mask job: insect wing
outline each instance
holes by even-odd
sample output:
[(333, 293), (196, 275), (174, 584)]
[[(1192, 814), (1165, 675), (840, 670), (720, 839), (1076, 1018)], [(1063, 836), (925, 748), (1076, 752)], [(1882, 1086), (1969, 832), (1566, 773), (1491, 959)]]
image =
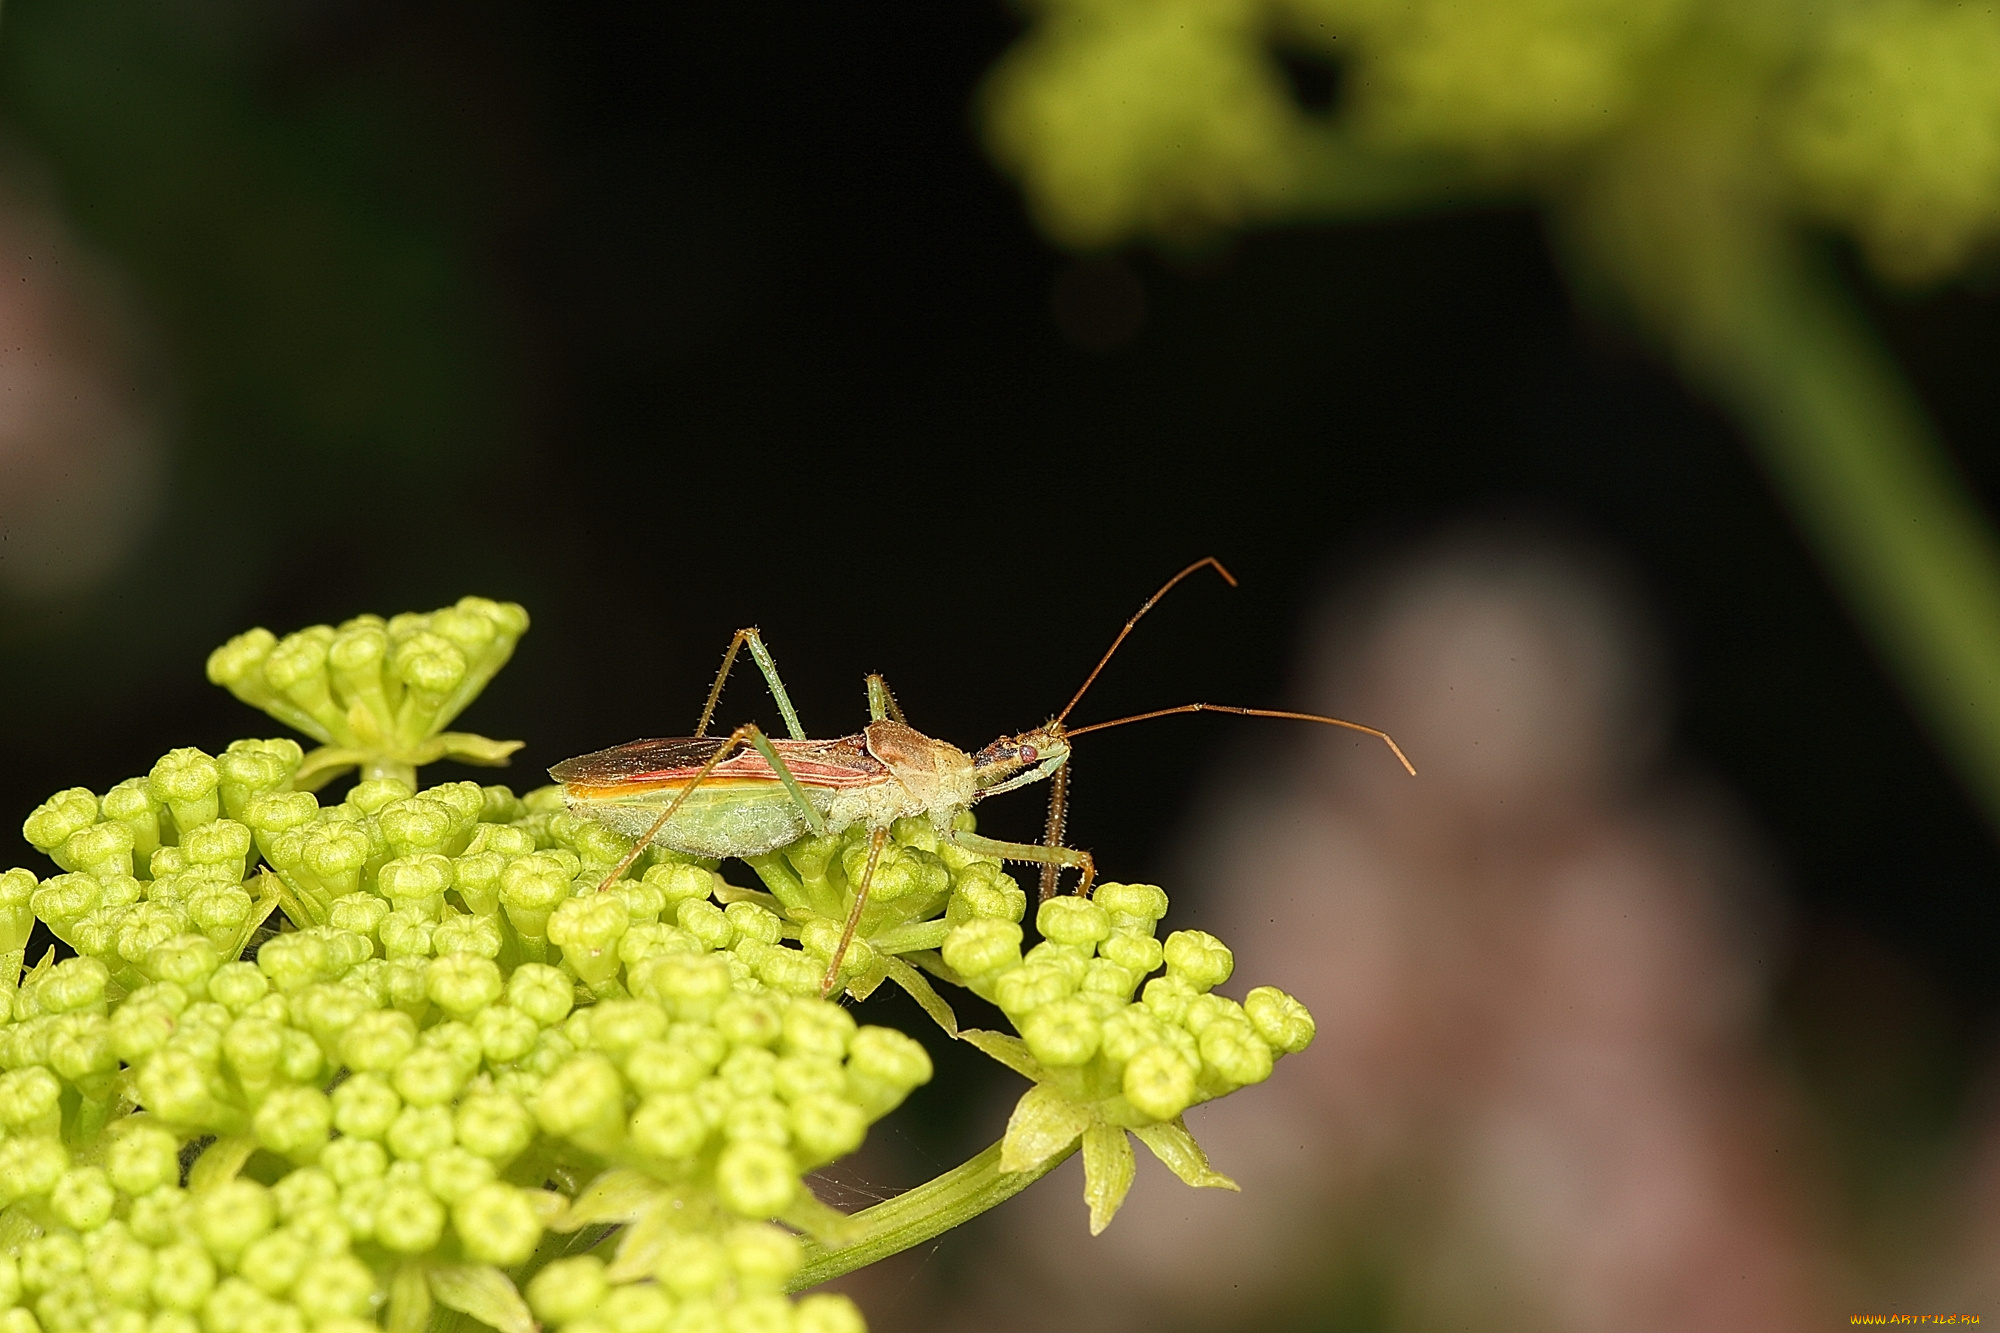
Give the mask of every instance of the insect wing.
[[(628, 785), (665, 786), (692, 778), (724, 743), (720, 737), (644, 739), (563, 761), (549, 770), (552, 778), (572, 788), (604, 788)], [(822, 741), (776, 741), (772, 743), (801, 785), (827, 787), (862, 785), (881, 779), (884, 767), (867, 753), (861, 736)], [(777, 774), (756, 750), (745, 747), (714, 767), (708, 780), (714, 783), (777, 782)]]

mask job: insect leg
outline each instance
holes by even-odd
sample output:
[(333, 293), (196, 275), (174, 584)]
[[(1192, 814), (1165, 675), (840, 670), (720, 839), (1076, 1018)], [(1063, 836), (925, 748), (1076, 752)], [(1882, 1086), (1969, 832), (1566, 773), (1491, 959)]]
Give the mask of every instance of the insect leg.
[(755, 726), (746, 726), (748, 742), (770, 765), (800, 810), (813, 834), (824, 834), (826, 830), (824, 818), (807, 797), (803, 788), (770, 741)]
[(775, 666), (774, 659), (764, 644), (756, 627), (747, 627), (736, 632), (726, 652), (719, 672), (706, 701), (694, 734), (704, 737), (739, 649), (747, 643), (752, 656), (766, 680), (792, 739), (803, 740), (807, 737)]
[(828, 967), (821, 984), (821, 998), (829, 997), (834, 988), (841, 965), (856, 933), (859, 921), (866, 905), (874, 874), (887, 839), (888, 828), (876, 828), (871, 835), (868, 858), (839, 942), (829, 959)]
[[(942, 835), (945, 840), (967, 851), (1000, 857), (1005, 860), (1079, 869), (1082, 877), (1077, 890), (1078, 896), (1088, 897), (1094, 881), (1094, 862), (1089, 853), (1068, 847), (1008, 842), (989, 838), (968, 832), (953, 830)], [(1052, 896), (1052, 888), (1044, 891), (1043, 897)]]
[[(1050, 784), (1050, 797), (1043, 846), (1052, 849), (1062, 849), (1066, 822), (1068, 790), (1071, 770), (1070, 764), (1066, 763), (1053, 772)], [(1042, 865), (1040, 879), (1040, 897), (1044, 900), (1056, 895), (1062, 866), (1052, 861)]]
[(652, 843), (654, 839), (702, 781), (725, 759), (744, 744), (763, 739), (754, 724), (745, 724), (734, 731), (707, 760), (683, 789), (675, 796), (628, 853), (613, 868), (599, 886), (601, 892), (609, 889)]
[(898, 722), (906, 721), (884, 678), (878, 674), (871, 674), (866, 678), (869, 713), (872, 721), (891, 719)]

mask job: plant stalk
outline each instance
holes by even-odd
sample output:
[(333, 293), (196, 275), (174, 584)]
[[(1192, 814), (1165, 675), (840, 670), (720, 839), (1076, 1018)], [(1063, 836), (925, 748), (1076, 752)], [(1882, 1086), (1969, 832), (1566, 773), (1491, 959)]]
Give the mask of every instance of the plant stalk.
[(1041, 1178), (1078, 1150), (1076, 1141), (1029, 1172), (1004, 1172), (999, 1169), (1002, 1146), (998, 1141), (963, 1164), (899, 1196), (853, 1214), (849, 1221), (856, 1229), (856, 1240), (831, 1251), (807, 1240), (805, 1263), (790, 1282), (790, 1290), (797, 1293), (925, 1242), (1003, 1202)]

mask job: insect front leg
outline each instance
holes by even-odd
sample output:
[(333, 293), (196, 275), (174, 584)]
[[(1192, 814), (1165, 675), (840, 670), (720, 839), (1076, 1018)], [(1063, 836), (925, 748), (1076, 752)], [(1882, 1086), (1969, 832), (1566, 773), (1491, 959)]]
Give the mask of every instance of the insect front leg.
[[(1068, 847), (1008, 842), (989, 838), (965, 831), (951, 830), (942, 835), (945, 840), (969, 852), (1000, 857), (1004, 860), (1032, 863), (1057, 869), (1072, 868), (1081, 871), (1081, 880), (1077, 889), (1078, 896), (1088, 897), (1094, 881), (1094, 862), (1089, 853)], [(1052, 878), (1045, 878), (1042, 898), (1053, 896), (1054, 888)]]
[(694, 734), (704, 737), (711, 722), (721, 694), (740, 647), (747, 645), (777, 704), (791, 739), (804, 741), (807, 737), (777, 670), (772, 656), (764, 644), (756, 627), (747, 627), (736, 632), (726, 652), (718, 675), (707, 698)]
[(869, 674), (866, 679), (869, 713), (872, 721), (892, 720), (908, 725), (892, 693), (887, 686), (884, 678), (878, 674)]

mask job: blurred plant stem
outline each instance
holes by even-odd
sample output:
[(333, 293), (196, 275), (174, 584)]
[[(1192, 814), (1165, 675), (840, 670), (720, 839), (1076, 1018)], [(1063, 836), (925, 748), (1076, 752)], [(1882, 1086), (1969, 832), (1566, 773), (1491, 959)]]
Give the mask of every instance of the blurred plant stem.
[(1825, 256), (1785, 220), (1756, 177), (1741, 109), (1720, 105), (1710, 115), (1690, 115), (1685, 104), (1627, 138), (1626, 151), (1599, 158), (1599, 171), (1558, 202), (1557, 215), (1573, 274), (1585, 291), (1606, 294), (1669, 349), (1689, 379), (1732, 413), (1794, 517), (1881, 653), (1951, 757), (1996, 831), (2000, 831), (2000, 539), (1934, 432), (1917, 397)]

